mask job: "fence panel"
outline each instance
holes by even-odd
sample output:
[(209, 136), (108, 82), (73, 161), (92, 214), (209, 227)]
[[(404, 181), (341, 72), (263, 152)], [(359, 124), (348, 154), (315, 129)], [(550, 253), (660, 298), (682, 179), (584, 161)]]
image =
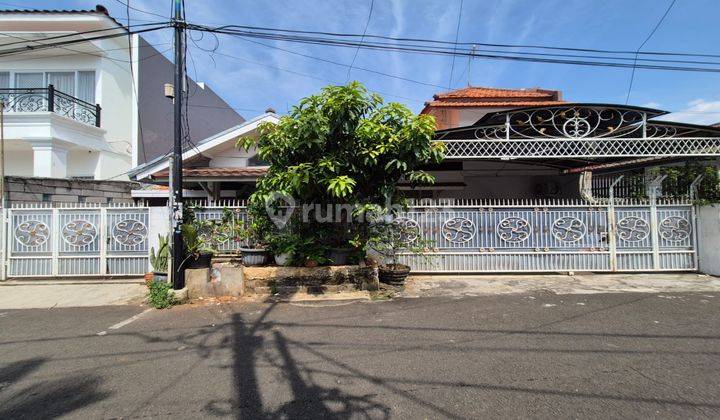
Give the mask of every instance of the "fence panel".
[(148, 209), (144, 207), (97, 207), (87, 206), (58, 208), (36, 207), (13, 208), (7, 210), (7, 245), (8, 277), (70, 277), (143, 275), (148, 269)]

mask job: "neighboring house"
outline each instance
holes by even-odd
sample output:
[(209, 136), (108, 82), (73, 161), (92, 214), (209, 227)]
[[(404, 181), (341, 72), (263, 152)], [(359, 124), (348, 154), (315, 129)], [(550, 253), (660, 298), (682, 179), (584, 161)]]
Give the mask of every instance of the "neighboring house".
[[(79, 43), (64, 47), (32, 51), (0, 57), (0, 96), (7, 103), (5, 111), (5, 174), (10, 176), (56, 178), (78, 178), (94, 180), (128, 180), (128, 172), (134, 167), (153, 160), (169, 152), (173, 142), (173, 100), (164, 96), (164, 84), (173, 82), (173, 64), (161, 52), (138, 35), (133, 35)], [(125, 27), (112, 18), (104, 7), (98, 6), (93, 10), (0, 10), (0, 47), (12, 48), (29, 44), (48, 37), (96, 30), (109, 30), (76, 36), (86, 37), (126, 31)], [(245, 120), (207, 85), (188, 80), (188, 122), (190, 140), (196, 142), (241, 123)], [(162, 50), (172, 49), (168, 43)]]
[(435, 116), (438, 130), (469, 125), (477, 121), (486, 114), (521, 107), (556, 105), (562, 103), (562, 92), (537, 88), (521, 89), (505, 89), (469, 86), (464, 88), (437, 94), (433, 96), (433, 101), (427, 102), (421, 113)]
[[(214, 201), (231, 198), (246, 198), (254, 189), (256, 180), (267, 172), (267, 165), (258, 158), (254, 150), (248, 151), (239, 149), (236, 144), (239, 137), (257, 137), (258, 127), (262, 122), (277, 123), (280, 119), (271, 108), (266, 113), (197, 142), (195, 147), (189, 149), (183, 153), (183, 173), (184, 197)], [(169, 156), (162, 156), (134, 169), (130, 174), (132, 178), (138, 181), (159, 184), (131, 192), (134, 198), (147, 200), (150, 204), (163, 204), (167, 202), (168, 191), (165, 187), (169, 182)]]

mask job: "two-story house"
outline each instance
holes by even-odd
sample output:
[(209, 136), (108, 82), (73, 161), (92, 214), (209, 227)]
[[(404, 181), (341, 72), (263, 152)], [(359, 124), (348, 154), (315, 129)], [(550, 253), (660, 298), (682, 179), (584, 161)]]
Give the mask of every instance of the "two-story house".
[[(137, 34), (128, 34), (127, 28), (111, 17), (103, 6), (90, 10), (0, 10), (0, 97), (4, 102), (4, 171), (6, 176), (54, 178), (75, 178), (95, 180), (126, 180), (131, 169), (164, 155), (171, 149), (173, 140), (173, 100), (165, 96), (165, 84), (173, 82), (173, 63), (161, 53), (172, 49), (172, 45), (152, 45)], [(188, 122), (192, 141), (197, 142), (244, 122), (244, 118), (235, 111), (206, 84), (188, 79), (186, 89), (189, 94)], [(31, 48), (63, 36), (62, 40), (96, 37), (101, 34), (124, 33), (128, 35), (87, 41), (54, 48)], [(24, 47), (25, 51), (17, 52), (18, 47)]]

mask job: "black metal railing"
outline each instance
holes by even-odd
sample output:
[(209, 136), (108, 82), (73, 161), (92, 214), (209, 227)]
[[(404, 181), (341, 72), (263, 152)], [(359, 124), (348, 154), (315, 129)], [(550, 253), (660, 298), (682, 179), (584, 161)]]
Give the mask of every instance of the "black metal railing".
[(101, 107), (97, 104), (92, 104), (55, 89), (53, 85), (48, 85), (47, 88), (9, 88), (0, 89), (0, 99), (5, 105), (5, 112), (9, 113), (36, 112), (51, 112), (67, 117), (83, 123), (100, 127), (101, 119)]

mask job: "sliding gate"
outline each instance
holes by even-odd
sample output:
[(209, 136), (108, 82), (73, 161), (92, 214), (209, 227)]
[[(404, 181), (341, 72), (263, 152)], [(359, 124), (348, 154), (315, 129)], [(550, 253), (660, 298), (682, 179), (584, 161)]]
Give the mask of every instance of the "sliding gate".
[(14, 208), (6, 210), (4, 259), (7, 263), (7, 277), (111, 276), (142, 275), (148, 270), (148, 237), (149, 223), (148, 207), (95, 207), (55, 208), (36, 207)]
[(408, 242), (413, 243), (419, 238), (429, 241), (432, 247), (421, 253), (404, 253), (400, 262), (410, 265), (415, 272), (477, 272), (611, 271), (684, 271), (697, 269), (694, 206), (685, 202), (633, 202), (626, 199), (619, 204), (589, 204), (583, 201), (553, 200), (532, 202), (528, 200), (506, 201), (453, 200), (446, 202), (420, 202), (398, 217), (397, 222), (409, 227)]

